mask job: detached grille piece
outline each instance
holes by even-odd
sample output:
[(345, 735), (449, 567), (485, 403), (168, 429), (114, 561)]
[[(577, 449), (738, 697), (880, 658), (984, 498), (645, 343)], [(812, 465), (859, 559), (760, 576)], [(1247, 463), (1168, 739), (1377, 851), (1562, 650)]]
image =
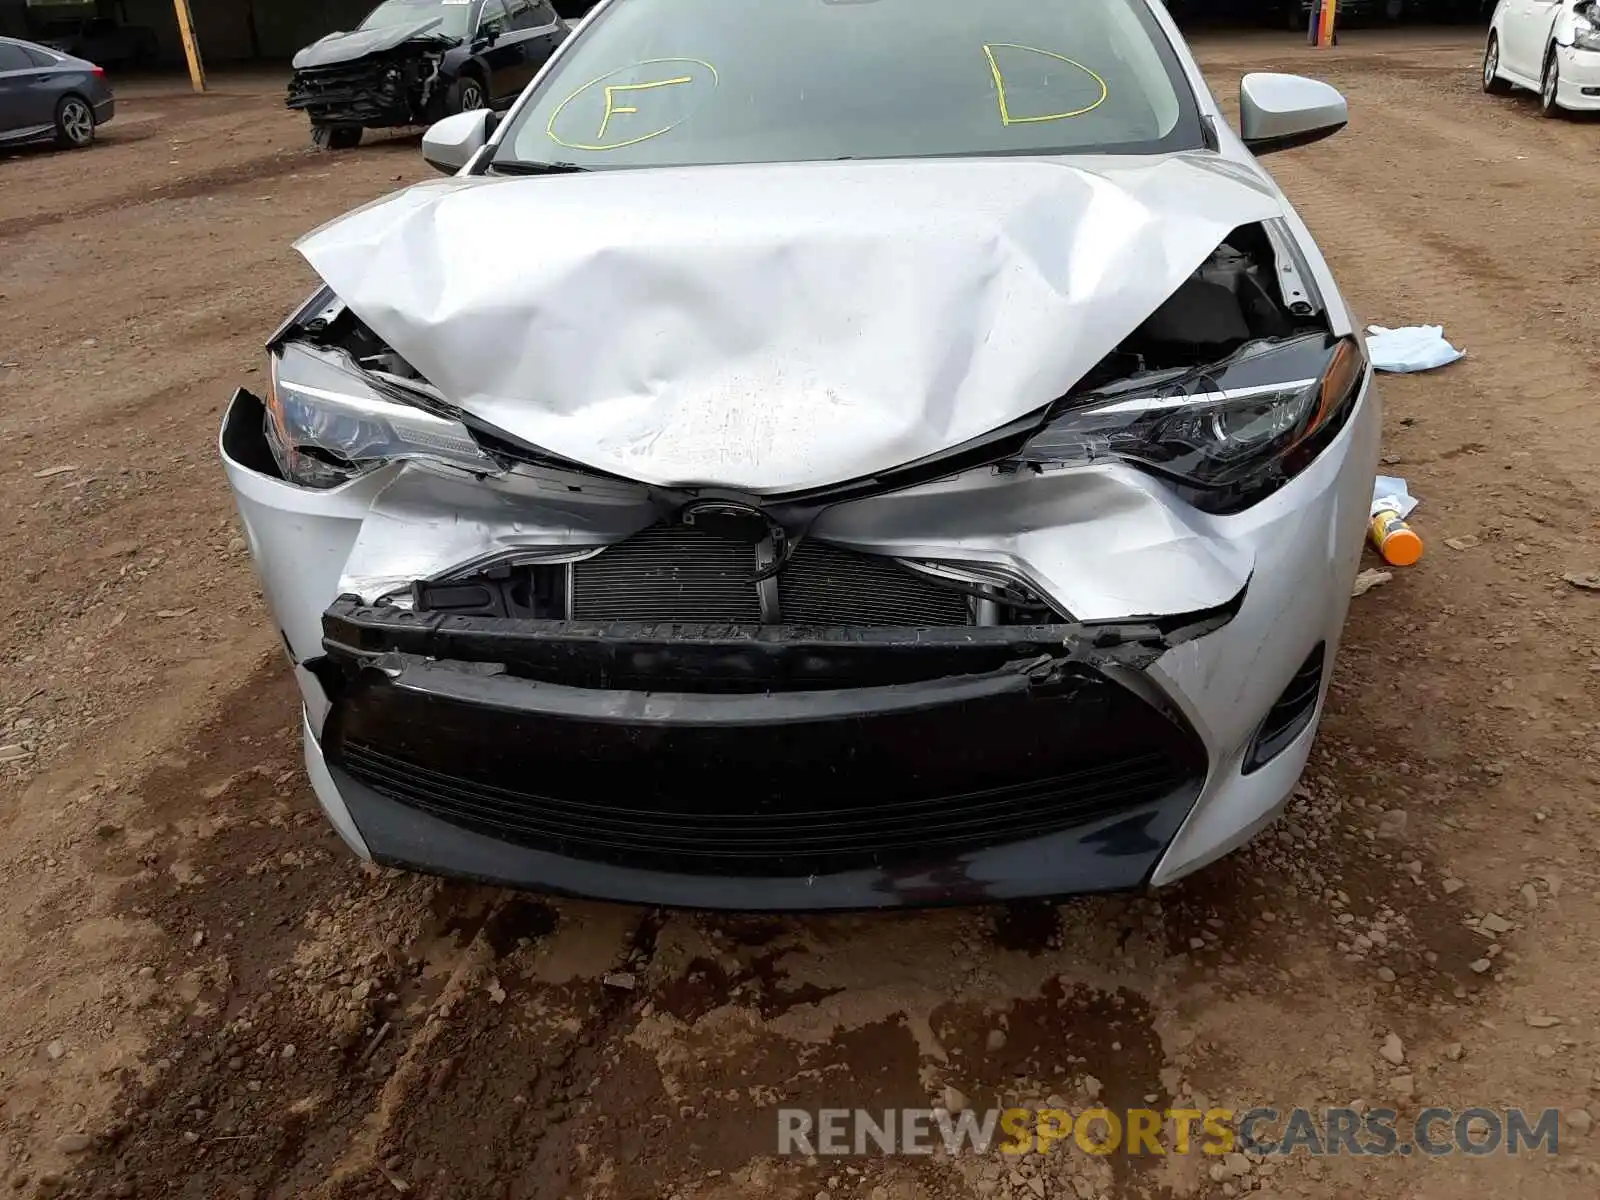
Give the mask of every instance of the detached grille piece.
[(958, 626), (970, 624), (970, 607), (964, 594), (885, 558), (862, 554), (813, 539), (802, 540), (776, 579), (775, 596), (769, 583), (768, 610), (763, 609), (756, 548), (746, 543), (720, 538), (689, 527), (655, 526), (572, 566), (572, 621), (711, 622), (895, 627)]

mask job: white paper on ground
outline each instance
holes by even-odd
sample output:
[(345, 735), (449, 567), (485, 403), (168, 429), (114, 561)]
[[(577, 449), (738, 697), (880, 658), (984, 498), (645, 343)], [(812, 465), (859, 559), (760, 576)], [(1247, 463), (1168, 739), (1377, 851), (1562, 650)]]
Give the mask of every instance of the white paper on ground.
[(1403, 327), (1394, 329), (1373, 325), (1368, 327), (1367, 349), (1375, 370), (1398, 373), (1416, 372), (1438, 368), (1463, 357), (1464, 352), (1456, 348), (1444, 338), (1442, 326), (1430, 325)]
[(1372, 514), (1376, 515), (1380, 511), (1396, 511), (1403, 520), (1416, 508), (1419, 501), (1409, 493), (1406, 481), (1401, 478), (1378, 475), (1374, 479)]

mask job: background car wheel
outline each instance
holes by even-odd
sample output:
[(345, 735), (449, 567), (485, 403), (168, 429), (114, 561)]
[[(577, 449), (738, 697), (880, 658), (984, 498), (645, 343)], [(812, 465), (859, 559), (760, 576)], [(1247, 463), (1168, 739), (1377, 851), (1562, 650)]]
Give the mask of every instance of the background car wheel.
[(1545, 69), (1541, 80), (1540, 101), (1540, 109), (1543, 116), (1550, 118), (1562, 117), (1563, 112), (1557, 101), (1559, 82), (1559, 69), (1557, 59), (1553, 49), (1546, 60)]
[(315, 145), (326, 150), (337, 151), (353, 149), (360, 144), (363, 132), (361, 127), (317, 125), (312, 128), (312, 139)]
[(85, 148), (93, 142), (95, 135), (95, 120), (93, 110), (87, 101), (77, 95), (70, 95), (63, 98), (57, 106), (55, 124), (57, 145), (70, 148)]
[(486, 99), (483, 86), (476, 78), (465, 77), (452, 84), (447, 94), (447, 110), (452, 115), (485, 107)]
[(1490, 94), (1507, 94), (1511, 89), (1511, 85), (1498, 75), (1499, 44), (1497, 34), (1491, 33), (1487, 41), (1484, 55), (1482, 79), (1483, 91)]

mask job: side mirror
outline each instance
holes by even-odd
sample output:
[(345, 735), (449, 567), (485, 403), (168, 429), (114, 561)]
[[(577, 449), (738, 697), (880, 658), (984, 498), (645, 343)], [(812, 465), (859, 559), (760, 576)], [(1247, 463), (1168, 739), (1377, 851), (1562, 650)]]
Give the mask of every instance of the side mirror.
[(1340, 92), (1324, 82), (1296, 75), (1271, 73), (1251, 73), (1243, 77), (1240, 90), (1240, 134), (1247, 147), (1257, 155), (1307, 144), (1329, 136), (1345, 126), (1348, 120), (1348, 106)]
[(430, 126), (423, 135), (422, 154), (426, 162), (443, 173), (453, 174), (465, 167), (487, 142), (493, 129), (494, 112), (486, 108), (462, 112), (442, 119)]

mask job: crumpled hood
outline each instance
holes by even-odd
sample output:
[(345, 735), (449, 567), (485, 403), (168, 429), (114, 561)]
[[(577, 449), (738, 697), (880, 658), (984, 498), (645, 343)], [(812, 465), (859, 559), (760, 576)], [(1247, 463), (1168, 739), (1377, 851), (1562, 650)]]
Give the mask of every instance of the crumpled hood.
[(292, 60), (292, 67), (297, 70), (353, 61), (366, 55), (394, 48), (412, 38), (426, 34), (440, 24), (441, 18), (435, 18), (409, 25), (332, 33), (300, 51)]
[(1270, 185), (1209, 154), (1144, 158), (926, 160), (632, 170), (511, 179), (455, 178), (417, 186), (362, 208), (304, 237), (296, 247), (349, 307), (460, 408), (530, 444), (589, 466), (661, 486), (716, 485), (758, 494), (790, 492), (875, 474), (983, 435), (1060, 397), (1176, 289), (1235, 228), (1283, 211)]

